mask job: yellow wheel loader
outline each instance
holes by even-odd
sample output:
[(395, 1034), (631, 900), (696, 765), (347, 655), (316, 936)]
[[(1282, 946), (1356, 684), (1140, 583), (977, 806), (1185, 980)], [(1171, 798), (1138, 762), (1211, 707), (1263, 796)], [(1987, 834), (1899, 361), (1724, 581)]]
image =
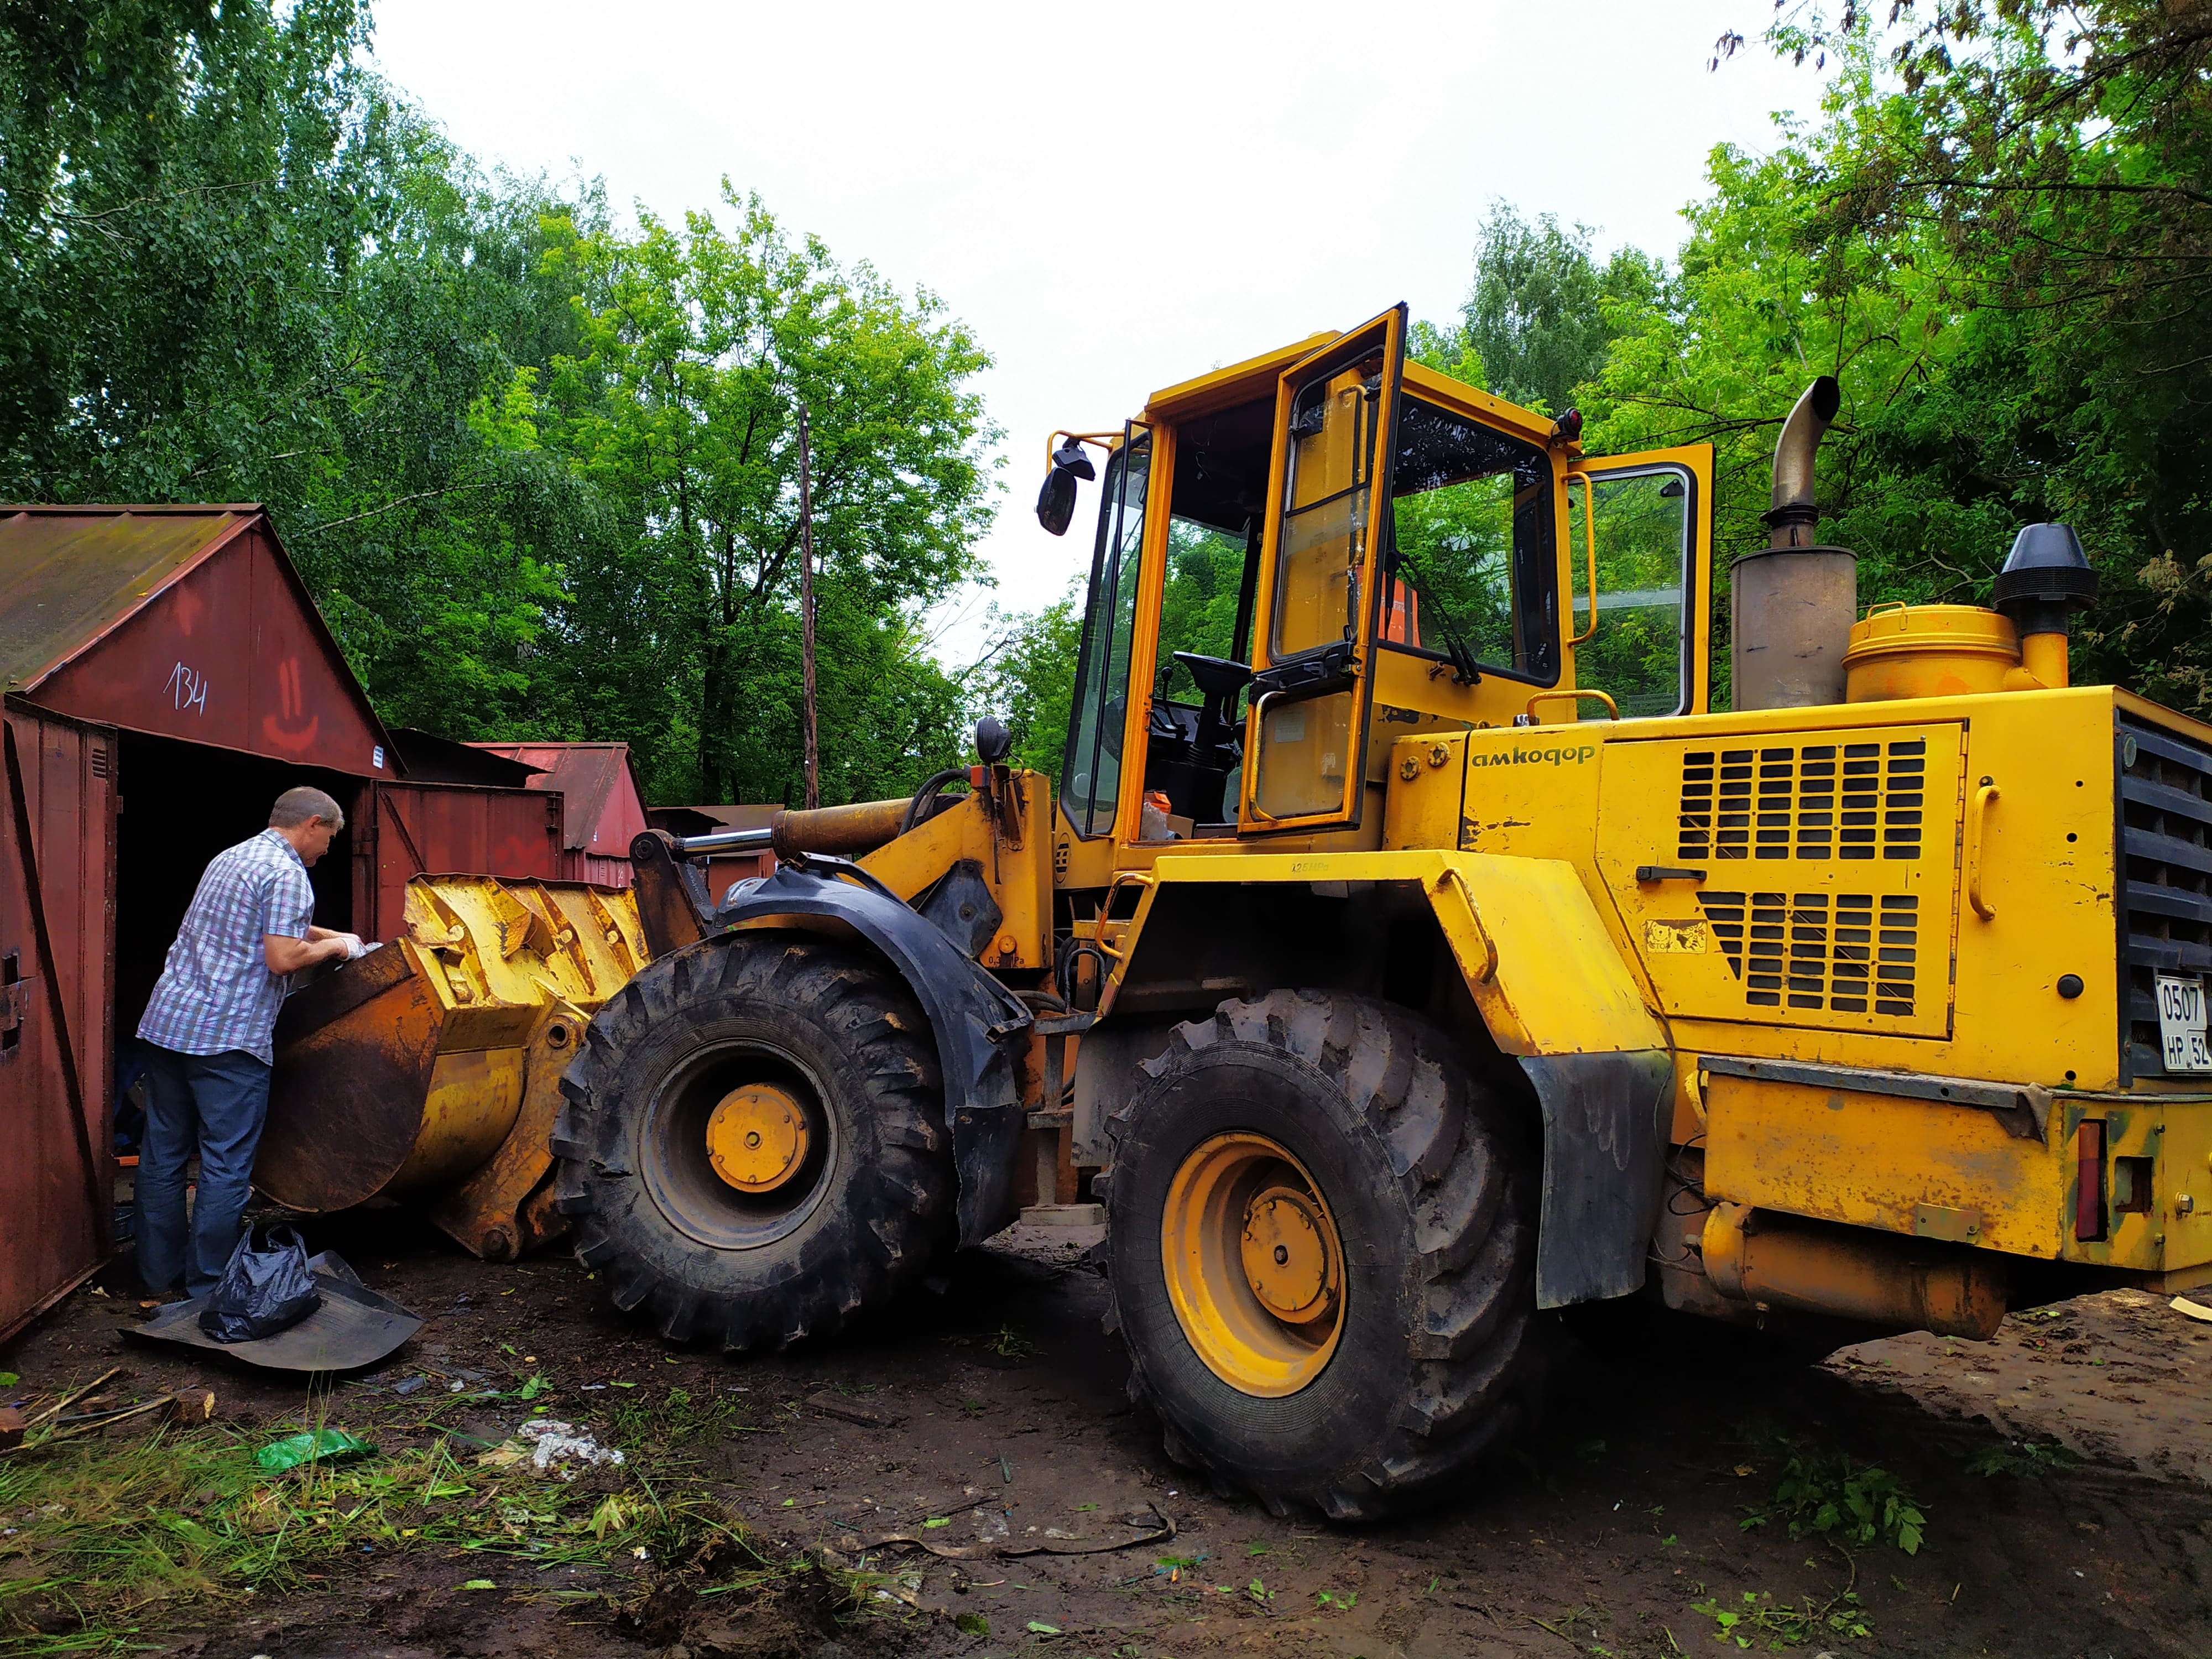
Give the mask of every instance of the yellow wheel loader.
[[(833, 1331), (1036, 1206), (1103, 1202), (1113, 1315), (1172, 1455), (1274, 1505), (1367, 1518), (1435, 1496), (1525, 1418), (1542, 1348), (1574, 1310), (1613, 1305), (1722, 1322), (1802, 1352), (1899, 1329), (1987, 1339), (2008, 1310), (2112, 1283), (2179, 1290), (2212, 1279), (2212, 1074), (2203, 979), (2212, 963), (2212, 730), (2116, 689), (2069, 684), (2066, 634), (2094, 583), (2070, 531), (2030, 526), (1996, 574), (1996, 606), (1857, 607), (1852, 554), (1817, 542), (1813, 460), (1839, 392), (1816, 380), (1780, 430), (1769, 545), (1733, 558), (1732, 710), (1710, 710), (1712, 456), (1703, 446), (1600, 459), (1582, 453), (1579, 416), (1542, 417), (1404, 360), (1405, 310), (1165, 389), (1117, 433), (1053, 434), (1039, 519), (1058, 533), (1093, 483), (1097, 537), (1060, 787), (1006, 764), (1007, 734), (983, 721), (975, 765), (899, 800), (785, 814), (763, 830), (638, 842), (636, 899), (651, 959), (595, 1013), (560, 1085), (554, 1201), (615, 1298), (671, 1340), (769, 1347)], [(775, 873), (708, 894), (704, 857), (738, 847), (776, 853)]]

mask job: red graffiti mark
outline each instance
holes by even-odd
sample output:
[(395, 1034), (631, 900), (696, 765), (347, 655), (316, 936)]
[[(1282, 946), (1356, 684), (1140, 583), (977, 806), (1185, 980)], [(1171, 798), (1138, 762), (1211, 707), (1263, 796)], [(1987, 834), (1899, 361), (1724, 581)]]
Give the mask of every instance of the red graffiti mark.
[(295, 755), (304, 753), (314, 742), (319, 725), (319, 716), (305, 714), (304, 697), (298, 659), (288, 657), (277, 665), (280, 720), (278, 713), (264, 715), (262, 724), (264, 738), (274, 747)]
[(176, 591), (173, 609), (173, 617), (179, 631), (188, 638), (192, 635), (196, 623), (207, 608), (206, 603), (193, 586), (181, 586)]

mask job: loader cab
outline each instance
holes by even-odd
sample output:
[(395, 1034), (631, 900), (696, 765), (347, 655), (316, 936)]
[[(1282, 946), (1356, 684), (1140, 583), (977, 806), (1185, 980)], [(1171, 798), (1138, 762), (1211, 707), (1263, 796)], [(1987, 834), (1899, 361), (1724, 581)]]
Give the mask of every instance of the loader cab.
[(1588, 462), (1563, 425), (1403, 359), (1403, 307), (1350, 334), (1316, 339), (1154, 395), (1142, 418), (1094, 441), (1107, 451), (1061, 788), (1061, 810), (1076, 841), (1142, 847), (1318, 835), (1334, 846), (1377, 845), (1393, 742), (1425, 732), (1698, 712), (1705, 708), (1711, 454), (1705, 447)]

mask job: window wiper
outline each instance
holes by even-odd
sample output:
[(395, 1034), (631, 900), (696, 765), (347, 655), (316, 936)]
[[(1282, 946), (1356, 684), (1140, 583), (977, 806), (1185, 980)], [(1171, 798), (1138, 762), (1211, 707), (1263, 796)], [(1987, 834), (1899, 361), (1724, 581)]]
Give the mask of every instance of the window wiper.
[(1420, 600), (1434, 612), (1439, 623), (1447, 656), (1454, 665), (1454, 684), (1467, 685), (1479, 683), (1482, 676), (1453, 611), (1435, 595), (1423, 578), (1411, 555), (1395, 548), (1390, 576), (1407, 580)]

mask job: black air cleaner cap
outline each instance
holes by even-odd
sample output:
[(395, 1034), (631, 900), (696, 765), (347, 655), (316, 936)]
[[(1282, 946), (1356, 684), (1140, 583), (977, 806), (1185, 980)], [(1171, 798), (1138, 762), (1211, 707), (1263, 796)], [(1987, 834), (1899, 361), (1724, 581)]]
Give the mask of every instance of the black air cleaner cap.
[(2021, 529), (2001, 572), (1995, 580), (1993, 595), (1996, 608), (2013, 621), (2021, 633), (2066, 632), (2069, 605), (2087, 606), (2098, 591), (2098, 577), (2089, 566), (2077, 535), (2069, 525), (2039, 522)]

